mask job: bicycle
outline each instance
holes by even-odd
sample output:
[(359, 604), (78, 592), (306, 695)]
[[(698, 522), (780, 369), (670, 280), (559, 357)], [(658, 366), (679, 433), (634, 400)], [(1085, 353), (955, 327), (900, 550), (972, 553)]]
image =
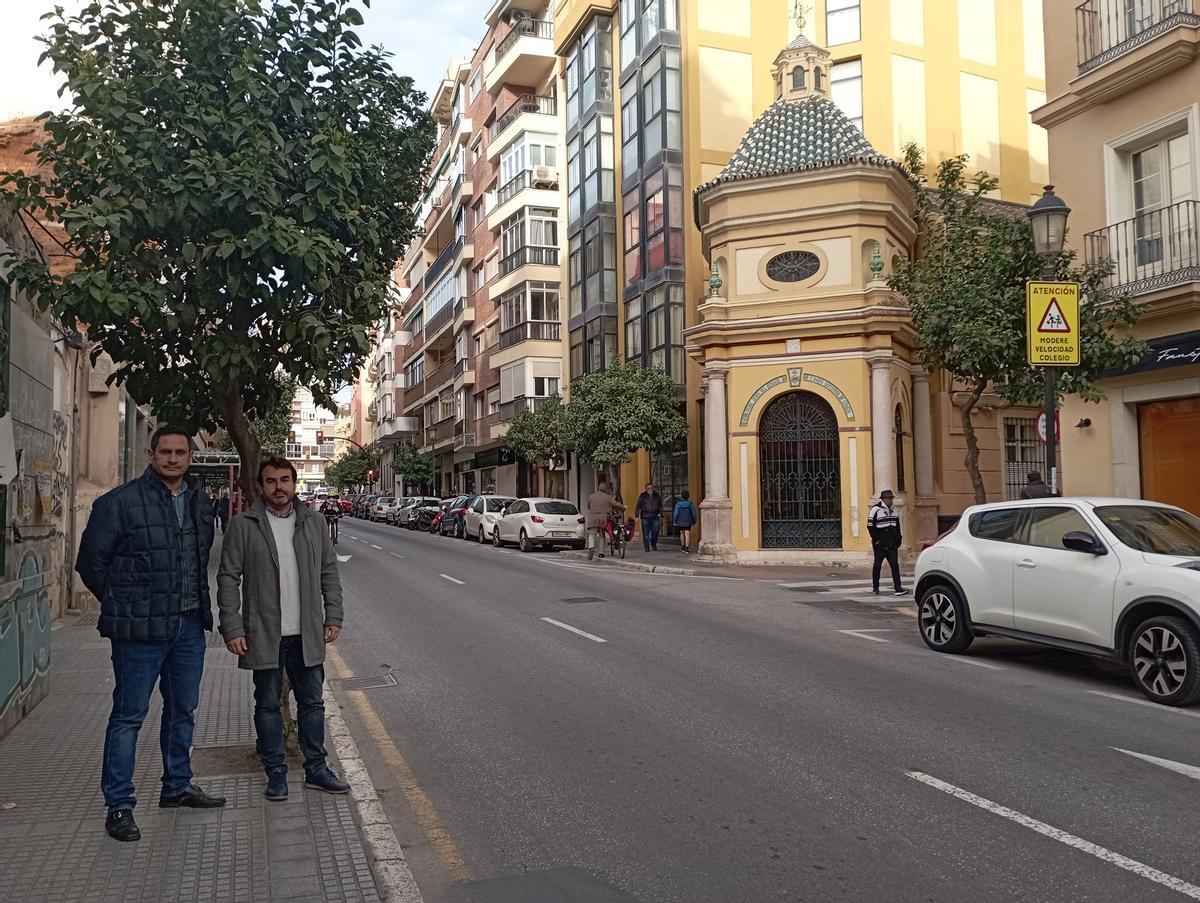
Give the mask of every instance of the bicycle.
[(606, 518), (606, 533), (609, 545), (609, 554), (613, 557), (625, 558), (628, 544), (628, 539), (625, 534), (624, 526), (610, 515)]
[(331, 542), (335, 547), (338, 543), (338, 532), (339, 534), (338, 524), (339, 518), (335, 516), (331, 517), (327, 516), (327, 520)]

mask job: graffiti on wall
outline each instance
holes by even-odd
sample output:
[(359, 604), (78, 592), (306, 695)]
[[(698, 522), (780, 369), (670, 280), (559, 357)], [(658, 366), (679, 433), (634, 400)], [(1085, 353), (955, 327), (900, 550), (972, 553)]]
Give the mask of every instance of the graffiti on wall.
[(45, 582), (46, 569), (34, 550), (30, 549), (22, 553), (14, 580), (4, 586), (9, 596), (0, 600), (0, 725), (16, 720), (43, 695), (50, 662), (51, 622), (51, 602)]

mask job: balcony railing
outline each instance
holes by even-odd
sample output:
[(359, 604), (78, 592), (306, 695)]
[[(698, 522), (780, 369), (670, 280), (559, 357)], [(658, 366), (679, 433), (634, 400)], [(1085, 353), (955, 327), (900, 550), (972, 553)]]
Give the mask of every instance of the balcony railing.
[(454, 435), (454, 422), (452, 418), (447, 418), (432, 427), (427, 427), (425, 431), (425, 445), (432, 445), (452, 439)]
[(404, 387), (405, 405), (419, 400), (424, 394), (424, 379), (422, 378)]
[(427, 270), (423, 280), (426, 288), (430, 288), (438, 279), (457, 255), (465, 243), (465, 237), (459, 237), (456, 241), (444, 248)]
[(475, 432), (464, 432), (460, 434), (456, 434), (453, 447), (456, 451), (465, 448), (476, 446), (475, 436)]
[(528, 36), (549, 39), (553, 39), (553, 22), (544, 20), (528, 19), (521, 19), (516, 21), (510, 31), (496, 48), (495, 57), (497, 61), (501, 60), (520, 38)]
[(1180, 283), (1200, 281), (1200, 201), (1185, 201), (1123, 221), (1085, 235), (1085, 251), (1089, 261), (1107, 257), (1112, 259), (1116, 269), (1109, 281), (1108, 288), (1134, 294), (1148, 292)]
[(463, 374), (470, 365), (469, 360), (464, 358), (455, 362), (454, 367), (454, 375), (456, 378), (463, 375)]
[(529, 321), (515, 326), (501, 332), (500, 337), (500, 348), (505, 349), (527, 340), (552, 341), (559, 340), (561, 335), (561, 324), (557, 322), (543, 321)]
[(525, 113), (536, 113), (550, 115), (556, 115), (557, 106), (555, 97), (549, 96), (541, 96), (528, 93), (521, 95), (508, 107), (506, 111), (489, 126), (489, 139), (493, 140), (518, 118)]
[(499, 421), (506, 422), (512, 420), (516, 414), (526, 411), (532, 412), (540, 409), (550, 400), (545, 397), (526, 397), (522, 396), (501, 404), (499, 414)]
[(438, 388), (453, 379), (454, 371), (454, 364), (453, 360), (448, 360), (432, 371), (426, 381), (431, 388)]
[(1077, 53), (1080, 74), (1084, 74), (1150, 41), (1178, 25), (1200, 26), (1200, 17), (1197, 13), (1197, 0), (1087, 0), (1076, 7)]
[(533, 246), (523, 246), (501, 260), (500, 265), (500, 275), (506, 275), (525, 265), (533, 265), (556, 266), (559, 262), (559, 251), (558, 247)]
[(530, 186), (532, 181), (532, 171), (526, 170), (521, 172), (499, 188), (497, 195), (497, 206), (502, 205)]

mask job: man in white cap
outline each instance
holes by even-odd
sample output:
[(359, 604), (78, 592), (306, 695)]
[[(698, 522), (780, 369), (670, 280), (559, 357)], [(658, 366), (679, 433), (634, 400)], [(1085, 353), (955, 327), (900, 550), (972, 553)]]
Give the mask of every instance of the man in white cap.
[(873, 593), (878, 595), (882, 564), (886, 560), (890, 567), (895, 595), (900, 596), (908, 592), (901, 584), (898, 560), (898, 552), (902, 539), (899, 516), (894, 509), (894, 493), (888, 489), (880, 493), (879, 502), (871, 508), (868, 517), (868, 531), (871, 537), (874, 556), (872, 576)]

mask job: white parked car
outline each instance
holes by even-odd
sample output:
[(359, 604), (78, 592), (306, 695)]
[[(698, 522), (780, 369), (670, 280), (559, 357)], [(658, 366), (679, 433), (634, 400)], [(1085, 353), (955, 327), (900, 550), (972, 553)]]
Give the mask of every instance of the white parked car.
[(404, 500), (389, 496), (381, 496), (375, 500), (371, 507), (368, 519), (372, 521), (384, 521), (388, 520), (390, 512)]
[(1200, 518), (1176, 507), (1142, 500), (1098, 498), (1051, 498), (968, 507), (957, 525), (919, 555), (916, 571), (919, 634), (934, 651), (960, 653), (978, 636), (989, 634), (1028, 640), (1068, 650), (1111, 658), (1127, 664), (1139, 689), (1152, 701), (1182, 707), (1200, 702)]
[(539, 547), (564, 546), (582, 550), (586, 543), (585, 520), (574, 503), (566, 500), (543, 498), (527, 498), (513, 501), (497, 520), (492, 532), (493, 544), (498, 547), (508, 543), (516, 543), (523, 552), (530, 552)]
[(481, 495), (470, 500), (465, 517), (464, 538), (476, 539), (481, 543), (491, 541), (497, 521), (507, 506), (517, 500), (510, 497), (487, 495)]

